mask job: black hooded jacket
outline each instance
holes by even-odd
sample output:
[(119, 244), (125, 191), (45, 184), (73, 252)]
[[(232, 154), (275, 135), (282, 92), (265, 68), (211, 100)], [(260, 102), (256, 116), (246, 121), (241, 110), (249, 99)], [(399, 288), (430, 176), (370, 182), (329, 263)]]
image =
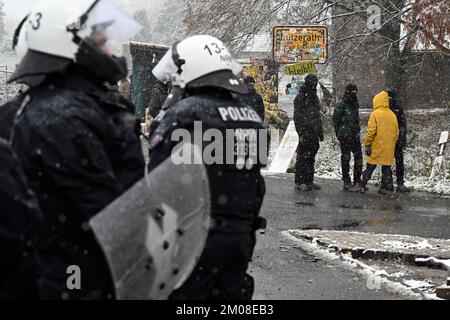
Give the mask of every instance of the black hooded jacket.
[(45, 277), (51, 277), (55, 279), (65, 279), (67, 265), (77, 265), (83, 270), (84, 278), (93, 281), (103, 281), (108, 274), (101, 262), (103, 256), (89, 227), (89, 220), (143, 177), (145, 166), (133, 105), (115, 91), (111, 91), (74, 72), (69, 75), (51, 77), (37, 87), (31, 89), (24, 94), (29, 101), (23, 110), (14, 132), (13, 147), (20, 160), (31, 187), (37, 195), (44, 217), (36, 226), (40, 237), (38, 253)]
[(392, 110), (395, 114), (397, 118), (399, 129), (399, 138), (397, 144), (399, 147), (403, 148), (406, 146), (407, 140), (407, 122), (406, 115), (403, 108), (399, 105), (398, 101), (394, 98), (392, 102)]
[(163, 85), (164, 84), (157, 83), (152, 89), (150, 95), (149, 109), (149, 113), (152, 118), (156, 118), (161, 111), (163, 106), (169, 95), (167, 86)]
[(341, 102), (337, 106), (334, 113), (333, 118), (333, 123), (337, 138), (341, 141), (344, 140), (359, 137), (361, 131), (359, 111), (359, 104), (356, 96), (352, 96), (350, 93), (345, 93)]
[(324, 136), (320, 111), (320, 101), (317, 95), (317, 77), (310, 75), (306, 77), (305, 84), (300, 88), (300, 92), (295, 99), (294, 104), (294, 120), (297, 131), (302, 141), (308, 142), (309, 141), (315, 142), (316, 141), (323, 141)]

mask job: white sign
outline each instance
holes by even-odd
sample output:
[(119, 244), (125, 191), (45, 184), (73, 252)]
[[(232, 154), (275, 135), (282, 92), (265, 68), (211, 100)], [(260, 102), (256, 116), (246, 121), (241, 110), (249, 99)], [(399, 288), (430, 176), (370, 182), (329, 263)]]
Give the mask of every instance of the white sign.
[(269, 168), (268, 172), (273, 173), (286, 173), (297, 149), (299, 142), (299, 137), (296, 131), (294, 122), (291, 121), (286, 132), (284, 137), (276, 154)]
[(444, 164), (444, 157), (448, 140), (449, 136), (449, 131), (446, 131), (442, 132), (440, 137), (438, 151), (437, 156), (434, 163), (431, 175), (431, 178), (435, 178), (434, 177), (437, 171), (439, 171), (443, 168)]

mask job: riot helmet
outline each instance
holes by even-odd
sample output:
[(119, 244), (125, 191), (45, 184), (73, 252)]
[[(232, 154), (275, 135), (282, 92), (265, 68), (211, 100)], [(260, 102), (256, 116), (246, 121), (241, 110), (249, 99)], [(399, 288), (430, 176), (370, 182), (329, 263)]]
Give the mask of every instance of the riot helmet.
[(72, 65), (79, 67), (82, 71), (104, 82), (115, 84), (126, 77), (128, 72), (125, 59), (117, 57), (112, 54), (112, 49), (129, 39), (140, 30), (141, 26), (134, 20), (126, 15), (112, 0), (39, 0), (31, 12), (20, 24), (15, 33), (13, 46), (18, 56), (19, 63), (15, 71), (9, 80), (27, 84), (34, 82), (39, 78), (44, 78), (50, 74), (63, 71)]
[(241, 84), (237, 76), (242, 71), (242, 67), (238, 62), (234, 60), (229, 50), (222, 41), (214, 37), (207, 35), (195, 35), (173, 45), (153, 70), (154, 76), (159, 80), (165, 83), (171, 82), (173, 86), (177, 86), (183, 89), (194, 89), (208, 87), (212, 87), (224, 89), (235, 93), (244, 94), (248, 93), (247, 88)]

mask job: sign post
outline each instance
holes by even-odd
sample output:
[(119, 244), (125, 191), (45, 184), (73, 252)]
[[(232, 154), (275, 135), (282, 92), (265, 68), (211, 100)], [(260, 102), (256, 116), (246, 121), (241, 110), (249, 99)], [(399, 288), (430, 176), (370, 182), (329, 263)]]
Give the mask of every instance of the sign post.
[(441, 134), (438, 147), (438, 151), (437, 156), (435, 160), (430, 178), (433, 179), (435, 176), (437, 171), (440, 171), (444, 165), (444, 157), (448, 140), (449, 136), (449, 131), (445, 131), (441, 133)]
[(273, 173), (286, 173), (293, 158), (299, 144), (299, 137), (296, 131), (294, 121), (291, 121), (286, 132), (284, 137), (273, 160), (270, 165), (268, 172)]
[(314, 74), (317, 73), (315, 62), (311, 61), (307, 61), (296, 64), (288, 66), (284, 68), (284, 73), (285, 75), (294, 76), (302, 76), (310, 74)]
[(313, 61), (320, 64), (326, 63), (328, 59), (328, 28), (324, 26), (276, 26), (273, 31), (273, 38), (274, 60), (279, 63), (284, 64), (293, 64), (305, 61)]

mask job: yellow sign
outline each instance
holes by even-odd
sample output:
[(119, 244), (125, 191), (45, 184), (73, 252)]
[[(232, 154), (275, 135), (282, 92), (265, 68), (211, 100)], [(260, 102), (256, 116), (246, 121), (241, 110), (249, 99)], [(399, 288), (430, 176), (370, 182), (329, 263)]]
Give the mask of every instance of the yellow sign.
[(298, 64), (285, 67), (284, 70), (285, 75), (294, 76), (300, 76), (312, 74), (318, 73), (317, 72), (316, 66), (314, 61), (305, 61), (307, 62), (302, 62)]
[(328, 29), (324, 26), (280, 26), (274, 28), (273, 40), (274, 60), (279, 63), (290, 64), (305, 61), (314, 61), (317, 63), (326, 63), (328, 56)]

